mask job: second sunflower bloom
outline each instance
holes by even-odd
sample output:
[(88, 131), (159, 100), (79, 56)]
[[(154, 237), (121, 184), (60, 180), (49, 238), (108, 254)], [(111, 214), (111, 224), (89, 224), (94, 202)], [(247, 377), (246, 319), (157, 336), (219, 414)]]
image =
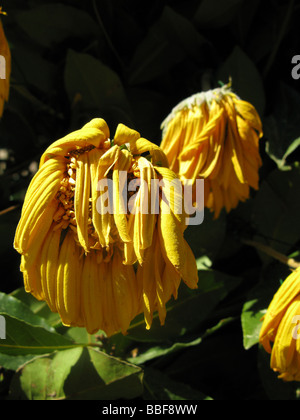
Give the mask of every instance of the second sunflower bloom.
[(200, 178), (205, 180), (205, 206), (214, 212), (216, 219), (224, 207), (228, 212), (237, 206), (240, 201), (244, 201), (249, 198), (250, 188), (258, 189), (259, 176), (258, 171), (262, 163), (259, 152), (259, 139), (263, 136), (261, 120), (254, 107), (249, 103), (240, 99), (237, 95), (232, 92), (229, 86), (224, 87), (193, 95), (177, 105), (162, 124), (163, 136), (161, 147), (167, 156), (171, 169), (178, 173), (182, 181)]

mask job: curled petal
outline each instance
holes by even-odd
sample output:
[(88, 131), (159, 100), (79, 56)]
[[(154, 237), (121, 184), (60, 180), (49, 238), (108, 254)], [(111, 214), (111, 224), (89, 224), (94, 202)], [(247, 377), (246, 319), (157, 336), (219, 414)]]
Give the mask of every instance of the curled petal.
[(127, 143), (131, 144), (132, 143), (136, 142), (140, 137), (140, 133), (132, 129), (131, 129), (123, 124), (118, 124), (115, 135), (114, 140), (115, 144), (119, 145), (120, 146)]
[(105, 121), (100, 119), (93, 120), (82, 128), (67, 135), (61, 139), (56, 141), (50, 146), (47, 149), (43, 154), (41, 158), (40, 165), (41, 167), (45, 161), (53, 156), (64, 156), (68, 153), (77, 150), (91, 146), (98, 148), (102, 147), (103, 143), (108, 139), (109, 131)]

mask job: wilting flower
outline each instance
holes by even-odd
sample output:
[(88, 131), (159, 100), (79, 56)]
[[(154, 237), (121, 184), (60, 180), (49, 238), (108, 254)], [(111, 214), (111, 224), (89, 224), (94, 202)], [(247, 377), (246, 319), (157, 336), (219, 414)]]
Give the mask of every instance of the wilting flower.
[[(9, 46), (6, 38), (1, 20), (0, 21), (0, 71), (0, 116), (2, 116), (5, 102), (8, 101), (9, 96), (10, 84), (11, 62), (11, 55)], [(0, 9), (0, 14), (5, 14), (2, 10), (2, 6)]]
[[(181, 278), (191, 288), (196, 288), (198, 279), (195, 259), (183, 236), (185, 228), (183, 215), (175, 213), (175, 202), (181, 198), (174, 192), (171, 196), (168, 210), (166, 200), (162, 199), (160, 180), (172, 180), (177, 176), (169, 169), (165, 155), (158, 146), (141, 137), (139, 133), (121, 124), (117, 128), (114, 139), (110, 140), (109, 128), (103, 119), (94, 119), (82, 128), (53, 143), (42, 155), (38, 171), (30, 183), (24, 202), (21, 217), (16, 232), (14, 244), (17, 251), (22, 254), (21, 265), (26, 291), (32, 293), (36, 298), (47, 302), (51, 310), (60, 314), (63, 325), (85, 327), (91, 334), (100, 329), (110, 335), (120, 330), (125, 334), (133, 318), (143, 312), (148, 329), (151, 325), (154, 311), (158, 311), (160, 322), (164, 323), (166, 312), (165, 305), (172, 295), (176, 298)], [(157, 186), (159, 213), (150, 212), (152, 193)], [(132, 183), (138, 184), (133, 195)], [(158, 180), (158, 184), (150, 181)]]
[(242, 100), (232, 92), (229, 85), (194, 95), (180, 102), (162, 124), (163, 135), (161, 146), (168, 159), (171, 169), (177, 173), (183, 181), (188, 180), (194, 181), (198, 178), (205, 179), (205, 206), (211, 210), (218, 217), (223, 207), (227, 212), (236, 207), (240, 201), (244, 201), (249, 197), (250, 187), (258, 189), (259, 176), (258, 171), (262, 163), (259, 153), (259, 139), (262, 135), (262, 125), (258, 114), (251, 104)]
[(300, 381), (300, 331), (298, 323), (300, 320), (300, 268), (296, 268), (282, 284), (274, 296), (264, 317), (259, 339), (265, 350), (272, 355), (270, 363), (272, 369), (279, 373), (279, 378), (288, 381)]

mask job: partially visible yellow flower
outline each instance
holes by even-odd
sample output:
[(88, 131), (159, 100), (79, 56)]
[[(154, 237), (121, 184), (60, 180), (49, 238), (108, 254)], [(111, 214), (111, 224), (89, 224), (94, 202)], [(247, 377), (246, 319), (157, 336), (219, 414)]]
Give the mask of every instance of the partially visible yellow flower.
[[(1, 20), (0, 21), (0, 64), (1, 68), (0, 75), (0, 117), (2, 116), (4, 108), (4, 103), (8, 101), (9, 97), (10, 84), (11, 64), (11, 54), (9, 46), (6, 38)], [(2, 7), (1, 6), (0, 13), (5, 14), (7, 13), (1, 11)]]
[(171, 169), (177, 173), (183, 181), (188, 179), (194, 181), (198, 178), (205, 179), (205, 206), (214, 212), (216, 219), (224, 206), (227, 212), (236, 207), (240, 201), (244, 201), (249, 197), (250, 187), (258, 189), (259, 176), (258, 171), (262, 163), (259, 153), (259, 140), (262, 136), (262, 125), (258, 114), (251, 104), (242, 100), (232, 92), (229, 85), (194, 95), (184, 100), (176, 106), (162, 124), (163, 135), (161, 147), (167, 156)]
[[(174, 212), (174, 203), (178, 198), (176, 194), (172, 195), (169, 212), (150, 212), (152, 188), (151, 180), (173, 179), (177, 176), (169, 169), (165, 155), (158, 146), (141, 137), (139, 133), (121, 124), (117, 128), (114, 139), (110, 140), (109, 128), (103, 119), (94, 119), (81, 129), (51, 144), (41, 157), (39, 169), (30, 184), (24, 202), (21, 217), (15, 234), (14, 247), (21, 255), (21, 269), (24, 277), (25, 289), (39, 299), (47, 302), (51, 310), (60, 314), (63, 324), (84, 327), (92, 334), (101, 328), (108, 336), (121, 330), (125, 334), (134, 317), (144, 311), (147, 329), (151, 326), (154, 311), (158, 311), (160, 322), (164, 324), (166, 313), (165, 305), (172, 295), (176, 298), (181, 278), (190, 288), (196, 288), (198, 279), (195, 259), (183, 236), (185, 228), (183, 216)], [(126, 175), (125, 184), (135, 180), (138, 184), (135, 195), (125, 187), (126, 196), (135, 211), (129, 211), (124, 202), (124, 174)], [(160, 210), (167, 206), (160, 192), (158, 196)], [(113, 184), (113, 192), (108, 188)]]
[(300, 329), (298, 323), (300, 320), (300, 268), (298, 268), (290, 274), (280, 287), (274, 296), (264, 317), (259, 339), (260, 342), (268, 353), (271, 353), (271, 359), (270, 364), (272, 369), (280, 374), (278, 377), (286, 381), (300, 381)]

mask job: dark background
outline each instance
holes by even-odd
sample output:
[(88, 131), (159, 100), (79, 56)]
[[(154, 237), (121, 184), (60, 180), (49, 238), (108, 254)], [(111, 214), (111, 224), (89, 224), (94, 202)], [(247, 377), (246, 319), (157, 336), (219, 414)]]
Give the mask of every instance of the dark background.
[[(254, 105), (262, 118), (265, 134), (260, 146), (263, 163), (260, 175), (262, 188), (259, 193), (253, 192), (251, 199), (229, 215), (222, 213), (220, 220), (214, 222), (208, 214), (201, 229), (187, 234), (197, 258), (208, 255), (217, 271), (242, 278), (241, 284), (223, 300), (207, 321), (206, 328), (221, 319), (231, 316), (234, 320), (199, 346), (187, 350), (157, 366), (171, 377), (217, 399), (295, 399), (294, 388), (285, 387), (265, 369), (262, 374), (259, 366), (268, 364), (266, 356), (255, 346), (245, 351), (240, 314), (249, 294), (259, 285), (271, 284), (267, 292), (258, 294), (267, 303), (289, 271), (287, 267), (261, 254), (255, 249), (241, 243), (241, 238), (254, 238), (286, 254), (298, 256), (300, 233), (299, 213), (300, 199), (297, 140), (300, 136), (299, 118), (300, 110), (300, 81), (292, 78), (292, 57), (300, 53), (299, 31), (300, 2), (275, 0), (191, 0), (179, 1), (149, 0), (139, 1), (105, 0), (71, 1), (3, 0), (3, 8), (7, 13), (2, 19), (12, 56), (12, 67), (10, 96), (0, 123), (0, 149), (7, 153), (2, 156), (0, 178), (0, 256), (1, 270), (0, 291), (9, 293), (23, 285), (19, 269), (20, 257), (13, 248), (13, 238), (27, 186), (36, 169), (39, 157), (49, 144), (81, 126), (94, 117), (105, 118), (110, 128), (112, 137), (118, 123), (123, 123), (139, 131), (142, 136), (157, 144), (161, 141), (160, 124), (178, 102), (196, 92), (218, 87), (232, 76), (234, 92)], [(270, 193), (277, 189), (276, 198)]]

